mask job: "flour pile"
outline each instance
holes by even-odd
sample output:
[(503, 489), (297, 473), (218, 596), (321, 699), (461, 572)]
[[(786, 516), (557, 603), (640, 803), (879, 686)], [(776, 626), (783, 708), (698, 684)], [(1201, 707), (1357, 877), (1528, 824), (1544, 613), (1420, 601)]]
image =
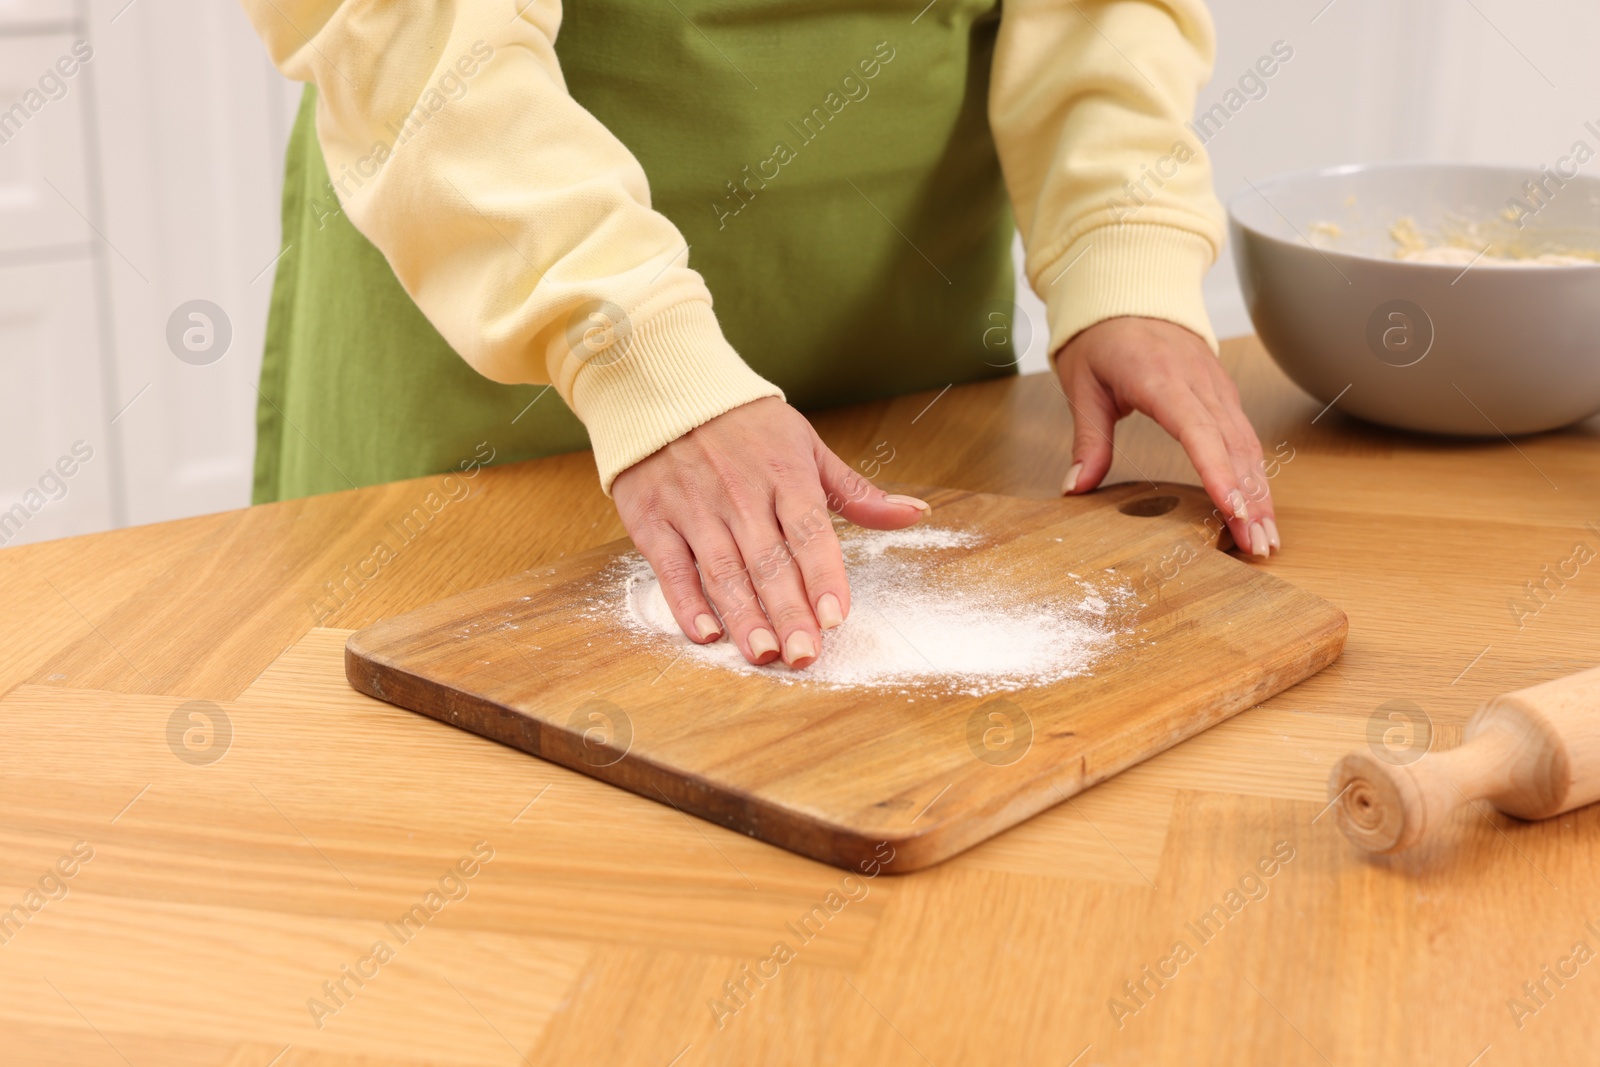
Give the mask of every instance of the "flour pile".
[(991, 574), (983, 589), (955, 589), (931, 576), (927, 566), (953, 550), (977, 545), (980, 539), (960, 531), (923, 525), (899, 531), (840, 530), (851, 586), (852, 612), (840, 627), (824, 632), (820, 659), (802, 671), (791, 671), (780, 662), (762, 667), (751, 665), (728, 639), (700, 646), (684, 638), (646, 561), (636, 556), (620, 561), (617, 606), (627, 628), (673, 643), (681, 649), (681, 662), (770, 677), (788, 683), (804, 682), (831, 686), (933, 690), (978, 696), (1048, 683), (1087, 673), (1099, 655), (1113, 645), (1116, 632), (1106, 616), (1111, 605), (1132, 593), (1085, 587), (1079, 596), (1059, 602), (1038, 600)]

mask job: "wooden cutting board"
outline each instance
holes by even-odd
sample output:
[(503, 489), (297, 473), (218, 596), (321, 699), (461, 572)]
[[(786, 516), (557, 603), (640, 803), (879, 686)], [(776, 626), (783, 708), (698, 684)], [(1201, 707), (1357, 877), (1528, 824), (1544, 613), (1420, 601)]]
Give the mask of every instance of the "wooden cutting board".
[(626, 631), (608, 605), (619, 601), (618, 558), (633, 551), (625, 539), (379, 623), (349, 637), (346, 672), (354, 688), (824, 862), (851, 869), (905, 872), (935, 864), (1285, 689), (1329, 664), (1342, 650), (1348, 623), (1341, 610), (1217, 549), (1220, 524), (1201, 490), (1180, 484), (1117, 485), (1080, 498), (1034, 501), (948, 490), (921, 493), (935, 506), (927, 523), (975, 534), (981, 544), (929, 553), (928, 578), (962, 587), (998, 580), (1038, 601), (1081, 594), (1083, 577), (1117, 591), (1104, 622), (1119, 633), (1087, 675), (1011, 692), (980, 696), (841, 688), (678, 661), (684, 649), (670, 637)]

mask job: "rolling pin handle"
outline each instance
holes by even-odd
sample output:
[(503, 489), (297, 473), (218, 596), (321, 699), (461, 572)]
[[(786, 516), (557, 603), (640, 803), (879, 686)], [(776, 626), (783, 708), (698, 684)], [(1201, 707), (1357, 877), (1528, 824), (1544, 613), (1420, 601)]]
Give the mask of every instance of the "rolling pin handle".
[(1366, 851), (1378, 853), (1396, 852), (1412, 847), (1462, 803), (1493, 795), (1502, 770), (1505, 755), (1494, 736), (1485, 734), (1447, 752), (1428, 754), (1408, 765), (1392, 765), (1363, 754), (1349, 754), (1336, 765), (1329, 781), (1330, 802), (1335, 804), (1337, 821), (1347, 838)]
[(1493, 698), (1478, 709), (1465, 726), (1463, 745), (1449, 751), (1429, 754), (1406, 766), (1389, 765), (1361, 752), (1348, 755), (1336, 765), (1329, 779), (1329, 797), (1342, 830), (1356, 845), (1371, 852), (1392, 852), (1411, 847), (1467, 800), (1486, 799), (1504, 814), (1523, 819), (1545, 819), (1600, 800), (1600, 671), (1599, 667)]

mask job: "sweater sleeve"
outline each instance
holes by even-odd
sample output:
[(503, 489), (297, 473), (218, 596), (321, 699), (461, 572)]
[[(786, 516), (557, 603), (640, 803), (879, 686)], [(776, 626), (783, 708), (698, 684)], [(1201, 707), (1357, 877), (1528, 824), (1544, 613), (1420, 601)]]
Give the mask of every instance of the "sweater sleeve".
[(707, 420), (745, 402), (782, 393), (751, 370), (722, 336), (704, 280), (687, 265), (686, 242), (670, 220), (652, 209), (645, 173), (630, 151), (568, 94), (553, 45), (561, 22), (560, 0), (242, 0), (246, 12), (281, 72), (318, 86), (317, 132), (336, 194), (353, 225), (383, 253), (405, 290), (446, 340), (479, 372), (502, 383), (552, 383), (588, 429), (604, 489), (624, 469)]
[(1027, 279), (1048, 306), (1051, 355), (1083, 329), (1114, 316), (1134, 315), (1165, 319), (1190, 329), (1217, 348), (1202, 298), (1201, 281), (1224, 241), (1223, 213), (1212, 190), (1209, 163), (1200, 141), (1187, 126), (1199, 89), (1210, 75), (1214, 51), (1214, 27), (1202, 0), (1005, 0), (991, 81), (990, 119), (1014, 213), (1025, 245)]

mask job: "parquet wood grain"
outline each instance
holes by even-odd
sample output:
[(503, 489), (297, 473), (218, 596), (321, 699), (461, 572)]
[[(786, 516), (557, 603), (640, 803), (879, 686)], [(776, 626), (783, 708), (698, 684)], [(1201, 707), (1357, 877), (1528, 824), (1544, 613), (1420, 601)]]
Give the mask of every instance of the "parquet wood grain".
[[(1596, 665), (1600, 575), (1587, 567), (1520, 617), (1507, 607), (1580, 539), (1600, 549), (1600, 423), (1517, 441), (1436, 442), (1354, 424), (1293, 389), (1249, 339), (1223, 346), (1268, 451), (1289, 442), (1274, 484), (1285, 552), (1257, 566), (1339, 606), (1351, 620), (1346, 652), (1329, 670), (945, 863), (914, 875), (879, 878), (803, 945), (786, 928), (837, 885), (841, 872), (351, 691), (339, 660), (347, 634), (375, 621), (607, 543), (622, 533), (584, 455), (482, 470), (379, 575), (319, 616), (315, 597), (429, 492), (449, 493), (441, 477), (0, 552), (0, 919), (83, 841), (95, 856), (0, 945), (0, 1058), (8, 1063), (291, 1067), (475, 1064), (1073, 1064), (1544, 1064), (1593, 1062), (1600, 973), (1592, 959), (1556, 983), (1577, 942), (1600, 950), (1600, 812), (1590, 807), (1534, 825), (1466, 807), (1419, 849), (1394, 857), (1361, 856), (1322, 812), (1329, 766), (1363, 743), (1390, 700), (1414, 701), (1443, 746), (1488, 696)], [(1051, 380), (1038, 376), (951, 390), (922, 416), (934, 393), (816, 415), (819, 431), (853, 463), (892, 443), (883, 479), (1051, 500), (1067, 463), (1071, 421)], [(495, 847), (464, 899), (451, 902), (319, 1030), (305, 1002), (479, 840)], [(1132, 1002), (1125, 991), (1282, 840), (1295, 856), (1162, 986)], [(1177, 447), (1138, 418), (1121, 430), (1112, 480), (1194, 478)], [(233, 729), (222, 757), (210, 763), (204, 735), (168, 742), (172, 712), (193, 699), (213, 702)], [(711, 1004), (787, 936), (795, 957), (728, 1015)]]

